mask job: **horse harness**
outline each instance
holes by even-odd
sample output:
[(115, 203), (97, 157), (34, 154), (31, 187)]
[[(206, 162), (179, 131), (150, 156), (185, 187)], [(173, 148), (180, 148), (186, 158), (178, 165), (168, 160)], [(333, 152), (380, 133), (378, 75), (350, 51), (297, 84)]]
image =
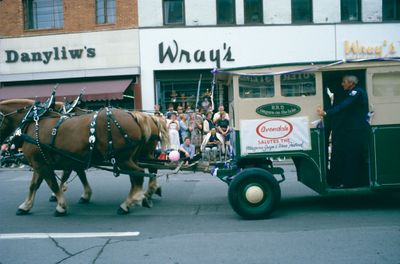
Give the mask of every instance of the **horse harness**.
[[(92, 160), (95, 148), (96, 140), (96, 130), (97, 120), (100, 110), (95, 112), (89, 125), (89, 136), (88, 140), (89, 144), (89, 154), (85, 162), (83, 161), (73, 155), (73, 154), (55, 147), (55, 141), (58, 134), (58, 130), (65, 120), (69, 119), (70, 117), (65, 115), (61, 115), (58, 121), (51, 131), (51, 135), (50, 144), (41, 143), (39, 139), (39, 120), (42, 115), (39, 116), (39, 112), (34, 107), (29, 111), (33, 111), (32, 119), (35, 123), (35, 138), (34, 138), (27, 134), (22, 132), (27, 127), (25, 125), (16, 129), (21, 132), (14, 133), (22, 139), (22, 140), (32, 144), (37, 145), (40, 152), (46, 163), (51, 164), (51, 161), (46, 156), (43, 149), (57, 153), (64, 157), (84, 165), (87, 169), (92, 166)], [(137, 140), (131, 139), (129, 136), (116, 119), (110, 108), (106, 107), (104, 110), (106, 111), (107, 139), (107, 152), (104, 158), (105, 162), (111, 163), (112, 167), (112, 171), (115, 177), (119, 176), (122, 173), (133, 174), (130, 172), (124, 171), (119, 168), (117, 164), (117, 154), (122, 151), (129, 149), (138, 144), (143, 142), (143, 139)], [(111, 128), (112, 123), (116, 126), (120, 134), (124, 138), (125, 142), (124, 147), (117, 149), (114, 148), (113, 143), (113, 138)], [(93, 166), (105, 170), (109, 170), (107, 168), (100, 166)], [(23, 124), (27, 124), (29, 120), (25, 119)], [(140, 175), (144, 177), (148, 175)], [(140, 174), (139, 172), (134, 174)]]

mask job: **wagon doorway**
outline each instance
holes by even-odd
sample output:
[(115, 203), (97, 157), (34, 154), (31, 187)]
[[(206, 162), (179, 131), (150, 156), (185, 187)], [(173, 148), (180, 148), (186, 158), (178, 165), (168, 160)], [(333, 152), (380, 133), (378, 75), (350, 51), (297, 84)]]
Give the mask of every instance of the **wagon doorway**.
[[(357, 132), (351, 132), (355, 135), (349, 135), (350, 130), (346, 130), (343, 123), (344, 117), (343, 113), (337, 113), (334, 117), (325, 119), (325, 137), (327, 173), (326, 181), (328, 186), (335, 187), (343, 184), (343, 181), (347, 182), (347, 178), (354, 177), (354, 182), (350, 187), (364, 187), (369, 186), (370, 182), (369, 164), (370, 158), (370, 151), (368, 145), (368, 135), (366, 135), (364, 142), (365, 147), (360, 151), (352, 149), (349, 142), (358, 140)], [(352, 75), (358, 77), (358, 86), (366, 91), (366, 70), (346, 70), (344, 71), (339, 71), (323, 72), (323, 97), (324, 109), (328, 109), (341, 103), (347, 96), (341, 84), (343, 76)], [(353, 172), (353, 166), (360, 168), (354, 170), (354, 174), (349, 172)], [(343, 137), (347, 139), (352, 138), (351, 140), (342, 141)], [(347, 162), (350, 158), (351, 162)], [(354, 153), (355, 157), (352, 156)]]

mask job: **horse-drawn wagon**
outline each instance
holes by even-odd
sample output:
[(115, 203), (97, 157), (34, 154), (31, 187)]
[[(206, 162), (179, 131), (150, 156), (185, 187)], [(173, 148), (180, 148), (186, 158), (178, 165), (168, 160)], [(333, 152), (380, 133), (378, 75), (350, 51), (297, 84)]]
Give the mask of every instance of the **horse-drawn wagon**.
[[(64, 215), (66, 211), (66, 201), (54, 176), (54, 169), (61, 169), (70, 173), (72, 167), (84, 183), (86, 177), (84, 170), (90, 166), (111, 170), (116, 175), (123, 172), (130, 175), (131, 189), (127, 198), (119, 207), (118, 212), (122, 214), (128, 212), (131, 206), (138, 203), (147, 206), (152, 194), (159, 192), (155, 183), (143, 197), (142, 191), (143, 177), (156, 178), (157, 169), (166, 169), (176, 172), (182, 169), (208, 171), (228, 184), (228, 199), (234, 211), (244, 218), (255, 219), (268, 217), (278, 206), (281, 196), (280, 183), (285, 180), (284, 170), (274, 161), (281, 156), (294, 162), (298, 180), (320, 194), (344, 191), (330, 187), (329, 176), (331, 159), (329, 131), (322, 124), (316, 110), (318, 105), (326, 105), (330, 103), (328, 88), (335, 87), (342, 76), (349, 73), (358, 77), (368, 96), (371, 130), (369, 134), (369, 148), (366, 162), (365, 183), (352, 189), (375, 190), (400, 190), (400, 170), (397, 164), (400, 153), (400, 59), (382, 59), (348, 62), (343, 61), (308, 65), (283, 65), (246, 69), (214, 70), (216, 85), (227, 93), (232, 131), (231, 140), (233, 158), (209, 167), (207, 163), (195, 163), (188, 167), (181, 167), (182, 163), (174, 163), (153, 160), (156, 142), (166, 140), (167, 134), (163, 125), (156, 119), (130, 113), (123, 110), (106, 108), (101, 111), (61, 120), (59, 114), (52, 112), (41, 116), (33, 101), (0, 102), (0, 141), (11, 135), (32, 109), (31, 119), (27, 121), (23, 131), (26, 136), (23, 151), (34, 171), (28, 197), (19, 207), (18, 214), (26, 214), (32, 207), (35, 192), (44, 178), (57, 197), (57, 214)], [(83, 198), (90, 199), (91, 190), (86, 188)], [(147, 168), (149, 172), (145, 173), (143, 168)]]
[[(235, 158), (228, 167), (217, 170), (214, 174), (229, 184), (229, 200), (232, 207), (238, 214), (246, 218), (254, 219), (267, 217), (277, 207), (281, 197), (280, 183), (284, 180), (284, 170), (276, 166), (275, 158), (282, 157), (292, 160), (296, 168), (297, 180), (322, 195), (353, 190), (400, 190), (400, 170), (398, 164), (400, 152), (400, 58), (384, 58), (302, 65), (280, 65), (235, 69), (215, 70), (217, 84), (228, 91), (229, 107), (234, 133), (233, 142)], [(362, 176), (362, 184), (344, 189), (339, 189), (330, 185), (331, 157), (331, 143), (328, 128), (317, 114), (317, 106), (328, 106), (331, 102), (330, 89), (339, 87), (342, 77), (350, 74), (358, 77), (360, 86), (368, 94), (370, 132), (368, 152), (364, 160), (366, 169)]]

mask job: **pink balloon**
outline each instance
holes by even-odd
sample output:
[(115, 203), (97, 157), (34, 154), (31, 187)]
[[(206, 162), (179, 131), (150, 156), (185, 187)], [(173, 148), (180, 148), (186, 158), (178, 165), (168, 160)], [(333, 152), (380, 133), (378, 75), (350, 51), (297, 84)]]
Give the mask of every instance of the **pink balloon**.
[(180, 159), (180, 155), (178, 151), (174, 150), (175, 151), (171, 151), (169, 154), (169, 156), (168, 156), (170, 161), (178, 161)]

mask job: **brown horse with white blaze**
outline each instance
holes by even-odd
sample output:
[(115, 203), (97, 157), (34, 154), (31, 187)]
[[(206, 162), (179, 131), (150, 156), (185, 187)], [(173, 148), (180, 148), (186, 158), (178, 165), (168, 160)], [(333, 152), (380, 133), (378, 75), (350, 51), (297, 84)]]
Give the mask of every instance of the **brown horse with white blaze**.
[[(105, 159), (110, 160), (111, 153), (119, 169), (130, 172), (131, 188), (127, 198), (119, 207), (118, 213), (128, 213), (131, 206), (135, 204), (142, 204), (144, 197), (142, 190), (143, 178), (134, 175), (142, 176), (143, 169), (136, 164), (143, 146), (145, 136), (140, 125), (140, 120), (134, 119), (127, 111), (116, 109), (103, 109), (99, 112), (68, 118), (58, 127), (57, 134), (53, 143), (54, 149), (48, 147), (51, 142), (53, 130), (59, 121), (60, 115), (54, 112), (47, 113), (36, 121), (28, 122), (22, 133), (32, 140), (25, 140), (22, 146), (23, 153), (34, 171), (30, 185), (28, 197), (19, 207), (17, 214), (27, 214), (32, 208), (36, 191), (43, 178), (57, 197), (56, 215), (66, 215), (67, 203), (62, 191), (59, 187), (53, 170), (67, 170), (71, 168), (83, 170), (89, 165), (103, 164)], [(33, 103), (31, 100), (16, 100), (1, 101), (0, 106), (0, 141), (2, 142), (15, 131)], [(89, 137), (94, 135), (90, 130), (94, 128), (95, 133), (93, 152), (90, 149)], [(95, 122), (94, 126), (90, 127)]]

